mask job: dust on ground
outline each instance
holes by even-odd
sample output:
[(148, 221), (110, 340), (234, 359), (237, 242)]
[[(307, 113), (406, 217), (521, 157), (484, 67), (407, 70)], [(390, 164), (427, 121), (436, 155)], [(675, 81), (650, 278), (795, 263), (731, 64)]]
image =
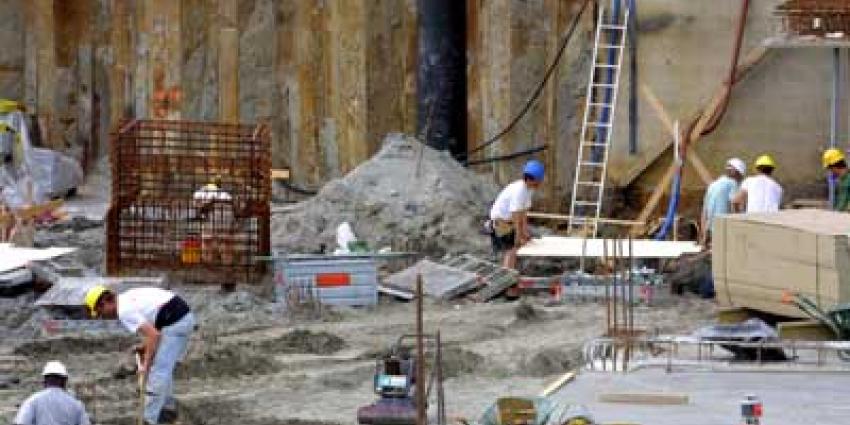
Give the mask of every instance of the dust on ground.
[[(414, 305), (387, 301), (371, 309), (334, 309), (332, 321), (317, 320), (303, 321), (285, 318), (274, 303), (252, 292), (222, 293), (217, 291), (175, 288), (195, 305), (201, 326), (190, 344), (189, 355), (177, 371), (176, 392), (185, 425), (250, 424), (355, 424), (357, 407), (374, 402), (372, 379), (376, 359), (394, 344), (399, 336), (414, 331)], [(475, 418), (499, 395), (535, 395), (558, 375), (579, 365), (581, 345), (605, 331), (605, 308), (597, 303), (551, 306), (533, 299), (521, 302), (493, 302), (484, 304), (425, 302), (425, 329), (431, 332), (439, 329), (443, 342), (448, 414)], [(72, 375), (72, 386), (88, 381), (96, 386), (95, 396), (84, 399), (99, 424), (132, 425), (138, 402), (135, 377), (130, 373), (116, 374), (128, 356), (132, 339), (97, 341), (97, 337), (48, 341), (36, 337), (0, 348), (0, 355), (31, 353), (29, 361), (11, 372), (20, 382), (0, 392), (0, 420), (11, 421), (17, 405), (39, 386), (38, 370), (49, 357), (66, 362)], [(713, 316), (713, 303), (691, 298), (677, 298), (675, 303), (660, 307), (637, 307), (638, 324), (649, 324), (665, 332), (689, 332)], [(27, 324), (28, 320), (20, 318), (2, 325)], [(7, 302), (0, 305), (13, 309), (16, 303)]]

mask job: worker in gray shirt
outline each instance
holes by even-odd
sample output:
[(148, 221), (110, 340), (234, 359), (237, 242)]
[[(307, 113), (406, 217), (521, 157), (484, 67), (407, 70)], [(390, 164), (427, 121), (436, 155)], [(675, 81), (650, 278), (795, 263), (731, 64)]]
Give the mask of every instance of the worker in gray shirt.
[(43, 377), (44, 389), (27, 398), (21, 406), (14, 421), (14, 425), (90, 425), (90, 420), (82, 403), (66, 391), (66, 386), (68, 378), (67, 370), (63, 364), (57, 361), (51, 361), (46, 364), (42, 373)]

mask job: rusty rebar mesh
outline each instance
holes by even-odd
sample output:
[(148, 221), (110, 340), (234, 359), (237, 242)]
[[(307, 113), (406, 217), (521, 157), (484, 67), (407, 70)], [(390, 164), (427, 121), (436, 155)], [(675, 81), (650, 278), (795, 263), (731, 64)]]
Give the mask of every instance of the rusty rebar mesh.
[(111, 274), (147, 275), (169, 273), (172, 278), (187, 282), (228, 284), (255, 282), (265, 269), (257, 257), (270, 255), (270, 135), (267, 126), (236, 125), (174, 121), (136, 121), (122, 124), (113, 136), (111, 146), (112, 181), (113, 189), (107, 229), (107, 271)]
[(789, 0), (777, 7), (776, 14), (782, 18), (785, 32), (789, 34), (805, 36), (823, 36), (829, 33), (844, 33), (845, 38), (850, 36), (850, 1), (844, 0)]

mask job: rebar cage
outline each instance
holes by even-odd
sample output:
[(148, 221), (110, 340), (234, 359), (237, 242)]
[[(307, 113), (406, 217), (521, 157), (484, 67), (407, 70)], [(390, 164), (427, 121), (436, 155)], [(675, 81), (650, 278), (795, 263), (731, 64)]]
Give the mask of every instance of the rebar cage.
[(111, 275), (153, 275), (166, 273), (172, 279), (188, 283), (209, 283), (220, 284), (255, 283), (265, 272), (264, 262), (257, 257), (270, 255), (270, 133), (267, 126), (152, 120), (133, 120), (121, 124), (111, 139), (112, 199), (107, 218), (107, 272)]
[(843, 33), (842, 38), (850, 37), (850, 1), (844, 0), (788, 0), (777, 7), (776, 13), (783, 21), (784, 31), (788, 34), (803, 36), (823, 36), (829, 33)]

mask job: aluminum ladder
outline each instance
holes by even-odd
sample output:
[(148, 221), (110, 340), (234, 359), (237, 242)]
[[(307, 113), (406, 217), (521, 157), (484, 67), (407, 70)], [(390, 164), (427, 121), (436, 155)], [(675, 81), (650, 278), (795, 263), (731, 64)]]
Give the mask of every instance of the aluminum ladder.
[[(625, 8), (622, 24), (618, 23), (618, 16), (606, 16), (605, 8), (600, 8), (599, 12), (594, 45), (581, 134), (576, 165), (570, 210), (569, 233), (593, 237), (597, 235), (608, 162), (619, 85), (629, 17), (629, 9)], [(604, 62), (600, 63), (600, 53)]]

